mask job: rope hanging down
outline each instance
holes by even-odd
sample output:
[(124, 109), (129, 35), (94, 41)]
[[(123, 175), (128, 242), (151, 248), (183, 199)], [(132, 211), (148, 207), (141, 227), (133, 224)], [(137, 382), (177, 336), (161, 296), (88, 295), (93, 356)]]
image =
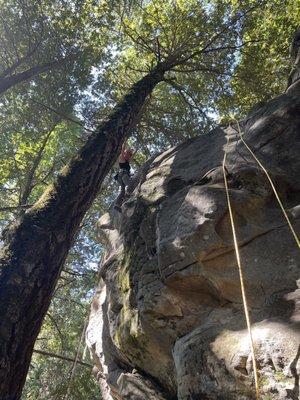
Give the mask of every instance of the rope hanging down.
[(228, 188), (226, 166), (226, 159), (229, 139), (227, 136), (227, 142), (226, 147), (224, 152), (224, 156), (222, 166), (223, 170), (224, 182), (226, 194), (229, 213), (232, 231), (233, 235), (234, 245), (239, 274), (241, 288), (243, 303), (244, 310), (250, 342), (251, 355), (252, 359), (254, 375), (255, 384), (256, 400), (260, 399), (259, 398), (259, 382), (257, 365), (255, 357), (254, 343), (253, 338), (251, 327), (251, 323), (245, 287), (244, 280), (244, 273), (243, 268), (241, 262), (238, 244), (236, 232), (234, 219), (231, 204), (230, 197)]
[(236, 119), (234, 119), (237, 124), (239, 136), (242, 142), (256, 161), (263, 171), (267, 177), (278, 202), (286, 220), (294, 238), (299, 249), (300, 247), (300, 240), (291, 222), (283, 205), (277, 191), (273, 182), (268, 172), (264, 166), (256, 156), (248, 145), (243, 138), (242, 135), (239, 123)]

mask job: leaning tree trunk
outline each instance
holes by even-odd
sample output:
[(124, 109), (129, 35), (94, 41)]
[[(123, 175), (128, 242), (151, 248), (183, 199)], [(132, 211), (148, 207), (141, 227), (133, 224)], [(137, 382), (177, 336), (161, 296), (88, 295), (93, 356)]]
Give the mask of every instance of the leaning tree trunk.
[(144, 101), (154, 88), (163, 78), (165, 68), (161, 64), (134, 85), (107, 120), (101, 124), (97, 133), (93, 134), (77, 155), (62, 171), (54, 184), (28, 212), (11, 228), (5, 233), (5, 242), (0, 264), (0, 400), (18, 400), (21, 395), (33, 350), (34, 343), (39, 331), (62, 267), (80, 224), (100, 188), (101, 183), (113, 165), (121, 148), (121, 144), (133, 128)]

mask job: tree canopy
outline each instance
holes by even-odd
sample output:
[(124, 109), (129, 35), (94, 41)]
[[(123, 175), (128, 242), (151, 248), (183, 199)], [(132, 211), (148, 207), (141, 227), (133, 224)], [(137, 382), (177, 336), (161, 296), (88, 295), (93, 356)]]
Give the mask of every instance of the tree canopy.
[[(169, 67), (162, 82), (146, 100), (130, 141), (137, 150), (135, 161), (136, 168), (150, 156), (195, 135), (208, 134), (211, 128), (231, 113), (243, 117), (255, 103), (269, 99), (285, 90), (290, 64), (289, 47), (300, 18), (300, 0), (253, 1), (219, 0), (123, 0), (60, 0), (54, 1), (0, 0), (0, 194), (0, 226), (3, 231), (33, 205), (72, 157), (89, 139), (132, 85), (161, 63), (168, 63)], [(115, 198), (118, 188), (108, 174), (101, 191), (81, 224), (81, 230), (71, 250), (58, 283), (35, 348), (71, 358), (75, 357), (94, 287), (97, 282), (97, 264), (102, 250), (95, 232), (97, 220)], [(23, 396), (24, 400), (39, 399), (61, 399), (67, 389), (72, 362), (34, 353)], [(69, 398), (76, 400), (96, 396), (97, 388), (87, 367), (79, 364)]]

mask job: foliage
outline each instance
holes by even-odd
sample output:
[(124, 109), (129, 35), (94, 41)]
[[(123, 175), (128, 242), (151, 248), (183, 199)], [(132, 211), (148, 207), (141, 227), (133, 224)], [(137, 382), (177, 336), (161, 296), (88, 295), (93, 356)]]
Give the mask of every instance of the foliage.
[[(68, 97), (78, 95), (78, 89), (87, 85), (91, 78), (91, 68), (101, 60), (105, 59), (104, 50), (107, 44), (105, 40), (106, 36), (100, 34), (108, 30), (110, 17), (106, 3), (80, 0), (69, 1), (56, 1), (0, 0), (0, 7), (0, 78), (12, 76), (38, 66), (46, 66), (54, 62), (58, 62), (58, 66), (42, 76), (35, 79), (35, 85), (46, 87), (48, 91), (52, 87), (57, 89), (57, 95), (62, 94), (62, 89), (68, 89), (64, 92)], [(20, 90), (25, 90), (29, 87), (27, 82), (19, 86)]]
[[(254, 103), (266, 100), (283, 91), (289, 69), (289, 43), (299, 20), (300, 0), (277, 0), (270, 2), (223, 0), (134, 0), (129, 1), (63, 0), (48, 1), (0, 0), (0, 74), (15, 75), (37, 65), (44, 65), (58, 59), (64, 60), (60, 67), (43, 73), (11, 88), (0, 97), (0, 229), (24, 213), (24, 207), (34, 203), (88, 136), (107, 115), (129, 86), (159, 62), (177, 60), (165, 80), (146, 102), (143, 113), (129, 144), (137, 149), (136, 167), (150, 156), (190, 137), (209, 132), (220, 115), (234, 113), (243, 117)], [(84, 221), (81, 232), (69, 256), (35, 348), (73, 357), (76, 353), (79, 340), (97, 279), (97, 264), (102, 252), (95, 227), (98, 219), (115, 198), (118, 189), (109, 175), (103, 189)], [(24, 400), (61, 399), (66, 391), (71, 363), (35, 354), (23, 396)], [(75, 400), (98, 398), (99, 394), (88, 368), (78, 365), (70, 397)]]
[(299, 26), (300, 14), (300, 0), (279, 0), (265, 3), (264, 12), (259, 9), (253, 11), (250, 18), (245, 19), (243, 23), (242, 30), (243, 37), (245, 41), (254, 40), (253, 46), (241, 50), (238, 64), (236, 65), (235, 72), (228, 89), (221, 98), (218, 104), (221, 110), (227, 113), (230, 111), (242, 116), (254, 105), (259, 102), (263, 102), (283, 92), (286, 88), (287, 82), (287, 78), (291, 69), (290, 58), (290, 48), (293, 36)]

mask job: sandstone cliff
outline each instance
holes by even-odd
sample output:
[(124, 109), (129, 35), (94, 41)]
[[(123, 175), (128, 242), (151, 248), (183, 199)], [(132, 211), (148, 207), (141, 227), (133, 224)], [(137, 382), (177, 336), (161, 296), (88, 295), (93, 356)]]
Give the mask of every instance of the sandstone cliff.
[[(239, 138), (235, 124), (224, 129), (220, 127), (209, 134), (189, 140), (149, 161), (140, 172), (133, 192), (123, 205), (122, 214), (112, 210), (99, 220), (100, 239), (106, 248), (106, 257), (101, 268), (102, 278), (94, 301), (87, 333), (87, 340), (95, 360), (95, 373), (102, 387), (104, 398), (142, 400), (253, 399), (253, 371), (248, 340), (221, 165), (227, 136), (229, 140), (227, 163), (228, 180), (237, 228), (250, 310), (259, 372), (262, 399), (298, 399), (300, 360), (299, 296), (296, 283), (300, 274), (300, 254), (264, 173), (259, 167)], [(284, 94), (253, 111), (241, 124), (245, 139), (271, 174), (283, 202), (299, 235), (300, 229), (300, 83), (298, 79)]]

